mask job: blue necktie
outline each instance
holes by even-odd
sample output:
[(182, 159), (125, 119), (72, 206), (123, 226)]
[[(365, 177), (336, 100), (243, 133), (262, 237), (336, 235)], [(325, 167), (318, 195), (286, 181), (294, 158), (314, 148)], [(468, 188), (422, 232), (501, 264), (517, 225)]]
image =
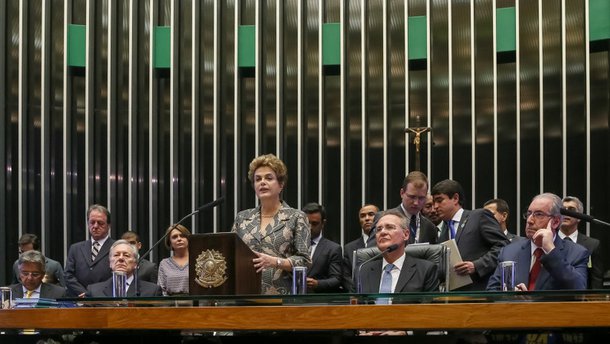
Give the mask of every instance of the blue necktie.
[(454, 221), (452, 220), (448, 220), (447, 223), (450, 233), (450, 239), (454, 239), (456, 232), (455, 234)]
[(412, 215), (409, 225), (412, 239), (408, 241), (412, 242), (415, 242), (417, 230), (417, 220), (416, 215)]
[[(381, 284), (379, 289), (379, 293), (392, 293), (392, 276), (391, 272), (395, 265), (393, 264), (387, 264), (384, 268), (383, 274), (382, 275)], [(378, 298), (375, 304), (389, 304), (389, 298)]]

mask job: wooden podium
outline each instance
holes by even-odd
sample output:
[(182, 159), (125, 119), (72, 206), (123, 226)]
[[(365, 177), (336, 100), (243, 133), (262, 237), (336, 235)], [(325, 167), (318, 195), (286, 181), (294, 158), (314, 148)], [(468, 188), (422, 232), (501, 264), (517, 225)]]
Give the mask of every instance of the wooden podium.
[(228, 295), (261, 294), (261, 273), (256, 273), (252, 260), (256, 255), (241, 239), (236, 233), (231, 232), (227, 233), (201, 234), (194, 234), (189, 237), (189, 295)]

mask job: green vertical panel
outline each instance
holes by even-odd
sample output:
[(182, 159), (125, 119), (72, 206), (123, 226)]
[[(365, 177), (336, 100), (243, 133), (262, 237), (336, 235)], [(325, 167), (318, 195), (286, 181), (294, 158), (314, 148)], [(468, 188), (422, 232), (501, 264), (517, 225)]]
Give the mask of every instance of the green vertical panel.
[(590, 41), (601, 40), (610, 38), (610, 0), (589, 0), (590, 12), (590, 28), (589, 26)]
[(340, 23), (325, 23), (322, 28), (323, 32), (322, 45), (323, 65), (340, 65)]
[(78, 67), (85, 67), (86, 63), (86, 25), (69, 24), (68, 27), (67, 37), (68, 43), (68, 50), (67, 48), (68, 56), (67, 58), (69, 66)]
[(166, 26), (159, 26), (154, 28), (153, 57), (153, 66), (156, 68), (170, 68), (171, 64), (171, 28)]
[(408, 51), (410, 60), (427, 59), (427, 41), (426, 16), (413, 16), (408, 18)]
[(238, 33), (238, 67), (255, 67), (255, 25), (240, 25)]
[(496, 12), (497, 16), (496, 27), (496, 48), (497, 52), (501, 52), (516, 51), (516, 12), (515, 7), (506, 7), (504, 8), (497, 8)]

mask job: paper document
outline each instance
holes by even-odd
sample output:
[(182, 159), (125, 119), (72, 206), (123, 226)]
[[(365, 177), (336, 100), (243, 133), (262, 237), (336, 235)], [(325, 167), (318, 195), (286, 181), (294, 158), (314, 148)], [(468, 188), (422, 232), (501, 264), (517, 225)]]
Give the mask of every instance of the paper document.
[(455, 240), (456, 239), (452, 239), (441, 243), (449, 248), (450, 252), (449, 265), (449, 291), (454, 290), (473, 283), (472, 278), (468, 275), (458, 275), (453, 266), (463, 261)]

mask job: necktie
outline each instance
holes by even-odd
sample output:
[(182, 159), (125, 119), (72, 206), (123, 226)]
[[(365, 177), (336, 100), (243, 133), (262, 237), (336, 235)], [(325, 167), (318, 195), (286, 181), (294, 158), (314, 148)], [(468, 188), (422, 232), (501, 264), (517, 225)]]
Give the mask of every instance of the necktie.
[(31, 298), (33, 293), (33, 291), (31, 290), (27, 290), (26, 293), (26, 298)]
[(537, 248), (534, 252), (535, 260), (531, 270), (530, 271), (528, 287), (528, 291), (531, 291), (535, 289), (535, 286), (537, 278), (540, 272), (541, 268), (540, 258), (543, 253), (543, 251), (541, 248)]
[(315, 245), (315, 241), (313, 240), (311, 240), (310, 244), (309, 253), (311, 258), (313, 255), (313, 250)]
[(564, 241), (568, 241), (573, 242), (571, 238), (567, 236), (564, 238)]
[(454, 221), (452, 220), (448, 220), (447, 223), (450, 233), (450, 239), (454, 239), (456, 234), (454, 226)]
[[(387, 264), (384, 268), (384, 270), (382, 276), (381, 284), (379, 289), (379, 293), (391, 293), (392, 291), (392, 276), (391, 272), (394, 267), (395, 267), (394, 264)], [(389, 304), (389, 298), (378, 298), (376, 302), (378, 304)]]
[(412, 215), (410, 221), (409, 226), (411, 234), (411, 239), (408, 241), (411, 242), (415, 242), (417, 231), (417, 219), (416, 215)]
[(95, 260), (99, 252), (100, 245), (99, 242), (95, 241), (93, 244), (92, 249), (92, 261), (96, 261)]

